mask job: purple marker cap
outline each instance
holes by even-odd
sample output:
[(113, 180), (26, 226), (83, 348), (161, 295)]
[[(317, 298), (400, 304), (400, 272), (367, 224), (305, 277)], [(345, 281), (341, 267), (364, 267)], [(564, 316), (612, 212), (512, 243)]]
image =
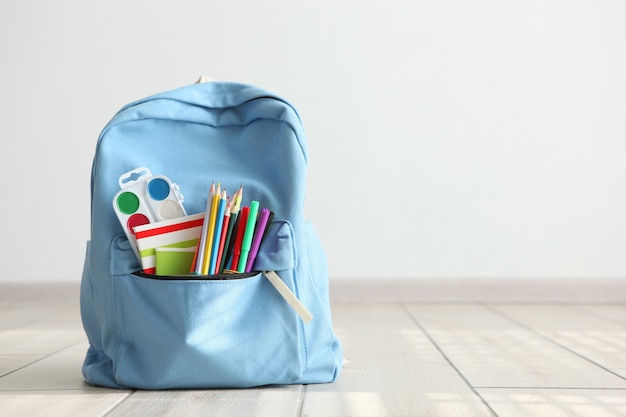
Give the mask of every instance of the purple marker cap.
[(267, 208), (262, 208), (259, 215), (255, 231), (251, 245), (246, 265), (245, 272), (251, 272), (255, 260), (263, 237), (268, 227), (270, 218), (273, 213)]

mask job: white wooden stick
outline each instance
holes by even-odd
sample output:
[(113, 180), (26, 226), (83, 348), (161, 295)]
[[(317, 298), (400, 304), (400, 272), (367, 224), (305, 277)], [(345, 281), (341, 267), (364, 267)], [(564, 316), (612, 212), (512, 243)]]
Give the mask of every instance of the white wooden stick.
[(286, 301), (295, 311), (303, 321), (304, 323), (308, 323), (313, 317), (312, 315), (306, 308), (299, 300), (296, 296), (286, 285), (275, 271), (264, 271), (263, 273), (265, 276), (272, 284), (280, 294)]

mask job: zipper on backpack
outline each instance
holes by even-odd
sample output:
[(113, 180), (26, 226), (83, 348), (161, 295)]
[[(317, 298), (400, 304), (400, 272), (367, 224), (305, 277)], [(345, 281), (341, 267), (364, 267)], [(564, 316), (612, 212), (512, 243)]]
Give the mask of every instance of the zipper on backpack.
[(199, 275), (190, 274), (184, 275), (157, 275), (144, 273), (143, 271), (138, 271), (132, 274), (144, 278), (158, 280), (177, 280), (204, 281), (227, 280), (233, 280), (249, 278), (259, 274), (261, 271), (254, 271), (246, 273), (228, 274)]

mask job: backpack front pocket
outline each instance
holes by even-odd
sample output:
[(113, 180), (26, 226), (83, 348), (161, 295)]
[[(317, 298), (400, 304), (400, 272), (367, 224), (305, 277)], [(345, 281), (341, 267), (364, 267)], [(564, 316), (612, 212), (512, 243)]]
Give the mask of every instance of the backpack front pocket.
[(114, 360), (114, 373), (118, 384), (146, 389), (210, 387), (243, 387), (294, 382), (301, 377), (303, 365), (300, 346), (302, 337), (297, 316), (260, 272), (252, 277), (228, 280), (161, 280), (149, 279), (131, 274), (113, 277), (113, 284), (117, 324), (120, 340)]

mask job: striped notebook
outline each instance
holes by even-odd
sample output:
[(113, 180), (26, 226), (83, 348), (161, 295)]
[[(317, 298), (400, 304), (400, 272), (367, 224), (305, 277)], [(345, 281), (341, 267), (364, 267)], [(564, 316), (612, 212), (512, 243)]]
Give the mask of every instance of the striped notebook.
[(142, 267), (144, 273), (151, 274), (157, 273), (156, 268), (156, 248), (185, 248), (196, 247), (201, 234), (202, 226), (204, 219), (204, 213), (197, 214), (164, 221), (134, 227), (136, 239)]

